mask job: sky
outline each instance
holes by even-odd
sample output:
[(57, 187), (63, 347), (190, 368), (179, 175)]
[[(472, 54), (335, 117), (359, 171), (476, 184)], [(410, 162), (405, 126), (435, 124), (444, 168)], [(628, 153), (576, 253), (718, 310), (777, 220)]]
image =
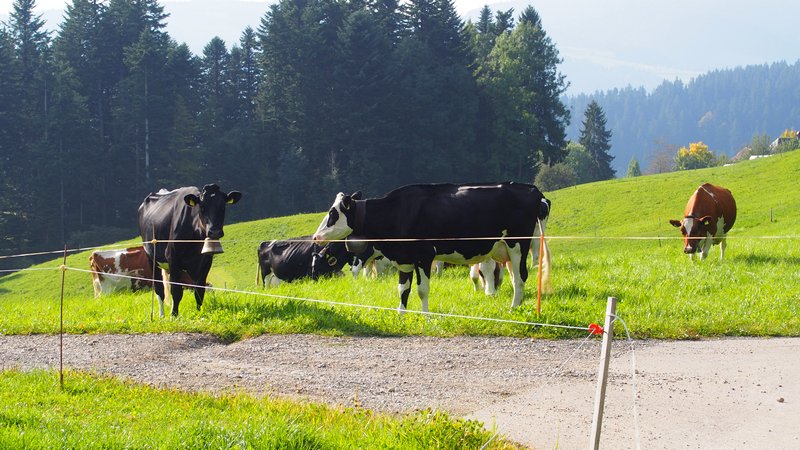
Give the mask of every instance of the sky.
[[(665, 80), (680, 79), (685, 82), (708, 71), (781, 61), (794, 62), (800, 59), (800, 32), (797, 27), (796, 0), (648, 0), (455, 0), (456, 9), (463, 19), (476, 18), (479, 9), (487, 3), (493, 11), (515, 8), (515, 18), (529, 3), (536, 8), (542, 20), (545, 31), (555, 44), (563, 60), (559, 68), (570, 83), (567, 93), (572, 95), (629, 86), (653, 89)], [(186, 42), (195, 54), (202, 54), (202, 48), (213, 36), (219, 36), (231, 47), (247, 25), (256, 28), (272, 0), (160, 0), (166, 11), (172, 15), (167, 20), (167, 30), (178, 42)], [(51, 10), (63, 10), (66, 0), (36, 0), (36, 9), (48, 23), (48, 28), (55, 29), (62, 14)], [(0, 20), (6, 18), (12, 8), (13, 0), (0, 0)]]

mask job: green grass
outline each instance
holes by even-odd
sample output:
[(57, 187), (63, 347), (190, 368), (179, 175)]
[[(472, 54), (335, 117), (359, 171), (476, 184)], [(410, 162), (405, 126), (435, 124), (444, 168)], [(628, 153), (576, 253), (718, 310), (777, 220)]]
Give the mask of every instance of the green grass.
[(242, 393), (218, 395), (160, 390), (110, 378), (72, 372), (66, 375), (64, 389), (59, 388), (57, 373), (40, 371), (26, 372), (0, 371), (0, 448), (15, 449), (76, 448), (87, 449), (126, 448), (303, 449), (378, 448), (382, 449), (477, 448), (490, 441), (488, 449), (518, 448), (501, 438), (494, 438), (479, 422), (454, 419), (441, 412), (425, 411), (399, 416), (380, 414), (359, 408), (334, 408), (315, 404), (291, 402), (272, 398), (258, 398)]
[[(602, 323), (607, 296), (618, 297), (618, 315), (624, 319), (635, 338), (694, 338), (710, 336), (800, 336), (800, 188), (800, 151), (730, 166), (594, 183), (546, 193), (554, 204), (548, 230), (553, 257), (553, 294), (543, 297), (541, 317), (536, 314), (535, 280), (528, 280), (524, 305), (510, 311), (511, 287), (507, 280), (494, 298), (473, 291), (465, 267), (449, 269), (431, 281), (430, 310), (436, 312), (584, 327), (593, 322)], [(65, 328), (70, 333), (191, 331), (212, 333), (230, 341), (265, 333), (313, 333), (331, 335), (490, 335), (548, 337), (583, 336), (586, 332), (545, 327), (415, 315), (317, 303), (280, 296), (392, 308), (399, 305), (395, 275), (369, 280), (346, 277), (318, 282), (299, 282), (265, 290), (256, 286), (256, 249), (261, 241), (311, 234), (324, 214), (309, 214), (227, 225), (224, 253), (216, 257), (209, 280), (217, 287), (253, 293), (209, 292), (202, 310), (196, 311), (192, 294), (186, 292), (178, 320), (151, 318), (151, 293), (123, 293), (94, 299), (89, 273), (66, 271), (64, 314)], [(60, 259), (36, 267), (50, 270), (20, 273), (0, 278), (0, 299), (4, 312), (0, 319), (0, 334), (51, 333), (59, 330)], [(680, 217), (689, 196), (702, 181), (730, 188), (738, 202), (738, 219), (730, 235), (725, 261), (719, 261), (719, 247), (714, 247), (707, 261), (691, 261), (681, 252), (680, 233), (667, 220)], [(67, 267), (87, 269), (88, 252), (68, 256)], [(419, 311), (419, 300), (413, 293), (408, 308)], [(765, 239), (772, 236), (791, 236), (783, 239)], [(624, 237), (662, 238), (641, 240)]]

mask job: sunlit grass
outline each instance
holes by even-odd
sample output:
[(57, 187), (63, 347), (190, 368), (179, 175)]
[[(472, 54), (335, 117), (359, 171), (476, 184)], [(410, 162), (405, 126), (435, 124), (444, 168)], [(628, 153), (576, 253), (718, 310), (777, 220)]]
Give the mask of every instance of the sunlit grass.
[(0, 371), (0, 448), (12, 449), (37, 448), (131, 448), (296, 449), (383, 448), (406, 449), (452, 448), (476, 449), (488, 442), (487, 449), (517, 448), (500, 437), (495, 437), (478, 422), (451, 418), (443, 412), (424, 411), (398, 416), (376, 413), (355, 407), (342, 408), (270, 398), (259, 398), (243, 393), (217, 395), (157, 389), (105, 377), (67, 371), (63, 389), (59, 387), (57, 373), (41, 371), (26, 372)]
[[(394, 311), (399, 304), (395, 274), (372, 280), (347, 276), (315, 282), (303, 281), (268, 289), (256, 285), (256, 249), (261, 241), (312, 234), (323, 214), (308, 214), (226, 226), (225, 253), (216, 256), (209, 281), (225, 291), (208, 292), (203, 308), (198, 312), (193, 295), (187, 290), (177, 319), (159, 319), (152, 293), (122, 293), (94, 299), (89, 273), (66, 271), (64, 322), (69, 333), (193, 331), (212, 333), (230, 341), (265, 333), (311, 333), (331, 335), (489, 335), (546, 337), (581, 337), (590, 323), (603, 321), (607, 296), (619, 298), (618, 312), (636, 338), (694, 338), (706, 336), (800, 336), (800, 192), (795, 185), (800, 176), (800, 151), (733, 166), (589, 184), (546, 194), (554, 203), (548, 230), (553, 257), (553, 294), (542, 297), (541, 316), (536, 313), (536, 279), (527, 281), (523, 306), (511, 311), (512, 286), (507, 278), (495, 298), (474, 291), (465, 267), (450, 268), (432, 279), (429, 305), (431, 312), (580, 327), (575, 330), (447, 317), (425, 317), (411, 313), (401, 316)], [(719, 261), (719, 247), (714, 247), (707, 261), (691, 261), (681, 253), (680, 233), (666, 221), (681, 215), (689, 195), (704, 180), (731, 188), (739, 204), (739, 216), (730, 236), (725, 261)], [(51, 333), (59, 330), (60, 259), (39, 266), (52, 268), (46, 271), (24, 272), (0, 278), (0, 334)], [(88, 269), (88, 252), (67, 257), (67, 267)], [(419, 298), (412, 292), (408, 309), (419, 311)], [(623, 239), (648, 236), (651, 240)], [(766, 239), (770, 236), (789, 236), (781, 239)]]

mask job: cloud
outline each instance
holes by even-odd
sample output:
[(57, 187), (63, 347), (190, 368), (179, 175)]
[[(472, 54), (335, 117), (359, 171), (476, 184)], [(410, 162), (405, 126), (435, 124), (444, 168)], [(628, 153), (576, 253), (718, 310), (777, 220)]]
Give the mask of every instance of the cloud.
[(613, 52), (579, 47), (564, 46), (560, 48), (560, 53), (565, 60), (575, 60), (589, 63), (601, 66), (606, 69), (628, 69), (648, 73), (663, 79), (671, 80), (677, 78), (685, 80), (701, 75), (703, 72), (694, 70), (630, 61), (618, 58)]

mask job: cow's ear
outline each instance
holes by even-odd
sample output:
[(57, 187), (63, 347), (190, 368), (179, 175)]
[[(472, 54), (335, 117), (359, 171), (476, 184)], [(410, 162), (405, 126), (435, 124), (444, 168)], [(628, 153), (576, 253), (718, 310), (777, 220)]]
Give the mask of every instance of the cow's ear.
[(361, 191), (357, 191), (350, 196), (353, 200), (361, 200), (362, 198), (362, 193)]
[(240, 200), (242, 196), (241, 192), (237, 191), (232, 191), (227, 194), (226, 199), (226, 203), (231, 205), (236, 203)]
[(711, 217), (709, 216), (703, 216), (705, 217), (701, 218), (701, 222), (706, 226), (709, 226), (711, 222)]
[(670, 220), (669, 223), (675, 227), (680, 228), (681, 226), (681, 222), (677, 220)]
[(195, 207), (196, 206), (200, 203), (200, 198), (193, 194), (187, 194), (184, 198), (185, 203), (189, 206), (191, 207)]

